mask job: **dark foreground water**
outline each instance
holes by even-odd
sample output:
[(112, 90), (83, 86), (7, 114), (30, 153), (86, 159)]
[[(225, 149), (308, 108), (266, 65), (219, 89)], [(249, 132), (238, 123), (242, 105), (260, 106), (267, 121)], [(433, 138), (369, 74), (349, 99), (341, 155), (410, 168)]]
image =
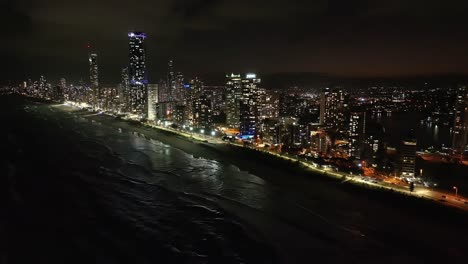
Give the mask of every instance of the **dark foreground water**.
[(230, 153), (226, 146), (216, 147), (193, 143), (181, 138), (134, 126), (103, 116), (94, 116), (55, 105), (39, 104), (12, 96), (0, 98), (2, 150), (1, 184), (2, 204), (2, 216), (0, 224), (1, 260), (7, 263), (314, 263), (422, 263), (466, 260), (468, 246), (467, 239), (466, 214), (406, 198), (367, 191), (326, 179), (302, 175), (266, 164), (259, 159), (242, 159), (243, 155), (237, 151)]

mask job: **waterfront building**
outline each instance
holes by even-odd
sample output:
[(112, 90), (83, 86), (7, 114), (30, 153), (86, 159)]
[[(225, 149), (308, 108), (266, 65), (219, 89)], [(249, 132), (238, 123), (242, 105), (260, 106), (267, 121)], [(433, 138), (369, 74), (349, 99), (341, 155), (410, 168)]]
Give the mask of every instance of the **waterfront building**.
[(362, 150), (363, 141), (365, 136), (366, 124), (366, 112), (354, 112), (350, 114), (348, 130), (348, 155), (355, 158), (360, 159)]
[(169, 60), (168, 63), (168, 69), (166, 85), (164, 92), (163, 90), (164, 95), (163, 99), (162, 97), (163, 102), (170, 102), (175, 101), (175, 96), (174, 96), (176, 89), (176, 77), (174, 71), (173, 64), (173, 60)]
[(320, 124), (332, 128), (341, 128), (345, 125), (345, 121), (346, 113), (348, 107), (346, 97), (346, 95), (341, 87), (337, 87), (332, 89), (328, 88), (324, 89), (321, 95), (320, 106)]
[(101, 108), (101, 94), (99, 86), (99, 81), (98, 60), (98, 55), (95, 53), (89, 53), (88, 56), (89, 61), (90, 83), (90, 87), (92, 92), (91, 95), (89, 103), (95, 108)]
[(129, 111), (143, 119), (147, 114), (147, 86), (148, 82), (146, 72), (146, 61), (145, 40), (147, 36), (144, 32), (131, 32), (128, 34), (129, 40), (129, 65), (128, 69), (129, 81)]
[(241, 135), (245, 135), (252, 136), (258, 133), (259, 115), (260, 111), (259, 96), (259, 84), (261, 83), (261, 79), (257, 78), (256, 74), (247, 74), (245, 78), (242, 79), (241, 84), (241, 97), (239, 109), (240, 115), (240, 131)]
[(195, 127), (207, 129), (212, 128), (213, 126), (212, 110), (211, 101), (210, 101), (205, 93), (201, 93), (195, 100), (193, 103), (193, 123)]
[(119, 85), (120, 104), (120, 108), (119, 110), (123, 112), (128, 112), (130, 108), (129, 105), (130, 101), (129, 76), (128, 71), (128, 67), (124, 67), (121, 71), (121, 81)]
[(166, 122), (164, 121), (173, 122), (174, 120), (177, 103), (175, 102), (158, 102), (156, 110), (157, 110), (157, 120), (159, 121)]
[(172, 122), (180, 126), (182, 126), (186, 124), (187, 120), (187, 110), (185, 105), (182, 105), (178, 103), (174, 102), (174, 107), (172, 115)]
[(417, 142), (416, 140), (412, 138), (408, 138), (408, 139), (402, 141), (401, 150), (401, 176), (404, 177), (414, 177), (415, 175), (415, 166), (416, 156), (417, 146)]
[(456, 151), (462, 153), (467, 150), (468, 146), (468, 86), (460, 86), (457, 90), (455, 106), (455, 111), (452, 142), (452, 148)]
[(227, 80), (225, 88), (226, 90), (226, 123), (229, 128), (239, 128), (240, 120), (239, 121), (240, 113), (240, 108), (239, 110), (240, 104), (241, 95), (242, 79), (240, 74), (236, 74), (232, 73), (232, 74), (226, 76)]
[(159, 101), (158, 94), (158, 84), (148, 84), (148, 108), (147, 106), (148, 112), (148, 120), (151, 121), (156, 121), (157, 113), (157, 108), (156, 110)]

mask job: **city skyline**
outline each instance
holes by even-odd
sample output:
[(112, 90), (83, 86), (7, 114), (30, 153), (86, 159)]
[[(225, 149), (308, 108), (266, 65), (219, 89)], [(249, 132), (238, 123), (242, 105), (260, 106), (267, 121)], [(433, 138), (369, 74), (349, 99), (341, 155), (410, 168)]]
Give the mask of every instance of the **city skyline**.
[[(102, 1), (92, 4), (87, 1), (64, 5), (55, 1), (44, 1), (43, 7), (23, 1), (18, 1), (2, 4), (2, 18), (14, 22), (6, 32), (10, 37), (9, 41), (1, 44), (2, 55), (9, 66), (2, 74), (1, 80), (18, 80), (43, 74), (54, 79), (60, 78), (66, 73), (74, 73), (68, 79), (77, 80), (85, 77), (86, 69), (82, 64), (86, 46), (89, 42), (100, 54), (101, 78), (104, 83), (116, 82), (115, 72), (119, 70), (125, 62), (125, 57), (121, 54), (125, 47), (121, 42), (126, 37), (124, 33), (133, 30), (143, 30), (151, 36), (147, 42), (152, 51), (147, 58), (149, 75), (158, 78), (162, 77), (168, 59), (176, 60), (181, 71), (192, 75), (216, 72), (252, 72), (263, 73), (286, 72), (313, 72), (328, 73), (335, 76), (359, 77), (446, 74), (453, 73), (466, 75), (468, 71), (466, 53), (463, 48), (468, 45), (468, 37), (462, 25), (461, 15), (467, 4), (460, 1), (444, 4), (439, 1), (414, 1), (407, 3), (400, 1), (381, 1), (371, 4), (364, 1), (319, 1), (308, 3), (287, 3), (282, 1), (246, 3), (240, 2), (233, 4), (223, 1), (190, 1), (184, 4), (177, 2), (165, 1), (154, 3), (147, 1), (138, 1), (134, 4), (118, 3), (122, 6), (112, 13), (106, 12), (106, 7), (115, 2)], [(39, 68), (38, 63), (43, 60), (55, 62)], [(93, 19), (77, 19), (81, 16), (86, 17), (95, 15)], [(243, 36), (235, 40), (231, 40), (232, 35)], [(248, 5), (248, 15), (241, 11)]]
[(99, 0), (7, 0), (0, 3), (0, 21), (4, 26), (0, 50), (3, 68), (0, 72), (0, 111), (2, 150), (0, 185), (5, 211), (0, 218), (0, 259), (10, 263), (262, 263), (459, 263), (468, 257), (468, 191), (468, 35), (464, 21), (468, 4), (467, 0), (234, 0)]

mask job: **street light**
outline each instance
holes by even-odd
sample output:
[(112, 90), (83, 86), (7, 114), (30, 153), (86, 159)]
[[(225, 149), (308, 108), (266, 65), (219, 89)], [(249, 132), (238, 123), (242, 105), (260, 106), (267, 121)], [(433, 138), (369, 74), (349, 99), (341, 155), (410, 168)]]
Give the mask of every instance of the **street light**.
[(215, 136), (216, 134), (215, 130), (214, 132), (213, 130), (211, 133), (212, 136)]
[(455, 197), (459, 196), (458, 195), (458, 187), (454, 186), (453, 188), (455, 191)]
[(203, 135), (205, 133), (204, 129), (201, 129), (200, 131)]

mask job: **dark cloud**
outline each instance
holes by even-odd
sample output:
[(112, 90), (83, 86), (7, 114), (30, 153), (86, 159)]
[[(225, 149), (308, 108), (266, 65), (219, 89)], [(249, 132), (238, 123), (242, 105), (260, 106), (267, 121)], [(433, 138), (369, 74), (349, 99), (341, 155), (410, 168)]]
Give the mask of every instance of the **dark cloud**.
[(87, 77), (86, 53), (85, 44), (91, 43), (100, 56), (100, 66), (103, 80), (110, 82), (119, 80), (119, 68), (126, 64), (127, 56), (126, 31), (141, 30), (148, 32), (148, 62), (152, 79), (163, 76), (167, 58), (175, 58), (177, 69), (191, 74), (235, 70), (239, 71), (254, 70), (261, 72), (297, 71), (325, 72), (344, 75), (402, 75), (451, 72), (468, 73), (468, 55), (465, 51), (468, 44), (468, 38), (464, 20), (464, 13), (468, 8), (466, 1), (456, 0), (411, 0), (310, 0), (306, 1), (248, 0), (229, 1), (225, 0), (139, 0), (131, 1), (109, 0), (85, 0), (77, 1), (55, 0), (31, 1), (18, 0), (1, 3), (0, 20), (8, 39), (0, 44), (2, 57), (8, 66), (2, 72), (1, 78), (17, 79), (29, 75), (36, 78), (42, 73), (53, 78), (64, 76), (74, 79)]

